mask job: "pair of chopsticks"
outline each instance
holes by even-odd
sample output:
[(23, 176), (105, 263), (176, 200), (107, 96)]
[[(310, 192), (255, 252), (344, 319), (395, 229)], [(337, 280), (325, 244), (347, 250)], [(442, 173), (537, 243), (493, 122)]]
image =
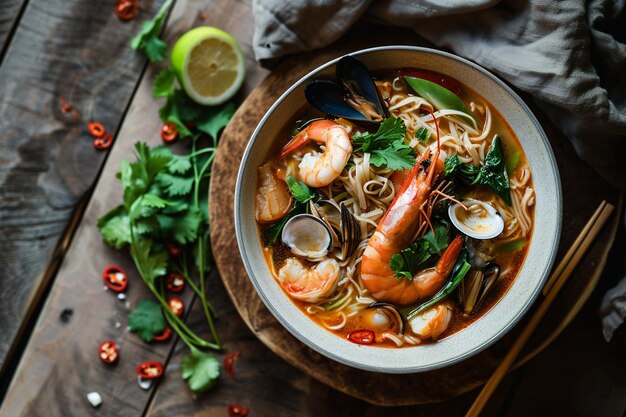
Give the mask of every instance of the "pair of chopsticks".
[(583, 229), (554, 271), (551, 275), (543, 289), (544, 299), (508, 353), (494, 372), (466, 414), (466, 417), (475, 417), (479, 415), (502, 379), (510, 368), (534, 330), (549, 308), (559, 292), (610, 216), (614, 208), (611, 204), (603, 201)]

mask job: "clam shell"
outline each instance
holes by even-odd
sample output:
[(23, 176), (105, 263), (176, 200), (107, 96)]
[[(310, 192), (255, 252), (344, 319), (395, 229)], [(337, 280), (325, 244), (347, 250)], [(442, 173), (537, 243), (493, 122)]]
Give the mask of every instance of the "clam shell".
[(295, 255), (307, 258), (313, 261), (318, 261), (325, 257), (332, 247), (332, 237), (331, 230), (325, 222), (315, 216), (308, 214), (301, 214), (293, 217), (286, 223), (283, 229), (281, 237), (283, 242)]
[[(456, 228), (464, 234), (475, 239), (485, 240), (494, 238), (501, 234), (504, 229), (504, 221), (492, 205), (483, 201), (472, 199), (467, 199), (462, 202), (470, 210), (465, 210), (460, 204), (456, 203), (450, 206), (448, 212), (451, 221)], [(472, 210), (472, 206), (474, 207), (479, 206), (480, 210)]]

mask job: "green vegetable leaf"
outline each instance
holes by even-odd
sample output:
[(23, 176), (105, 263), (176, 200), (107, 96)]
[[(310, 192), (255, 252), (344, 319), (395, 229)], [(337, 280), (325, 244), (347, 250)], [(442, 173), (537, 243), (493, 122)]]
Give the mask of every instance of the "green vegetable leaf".
[(352, 138), (355, 153), (363, 153), (368, 152), (370, 153), (375, 150), (386, 149), (391, 147), (393, 143), (399, 141), (403, 142), (406, 130), (404, 122), (402, 119), (391, 116), (383, 121), (375, 133), (355, 134)]
[(459, 178), (463, 182), (468, 185), (484, 185), (489, 187), (495, 192), (510, 206), (511, 202), (509, 177), (508, 178), (507, 169), (502, 150), (502, 146), (499, 138), (496, 134), (485, 158), (484, 165), (478, 168), (471, 164), (462, 164), (457, 154), (453, 155), (445, 159), (444, 168), (444, 176), (453, 179)]
[(176, 174), (184, 174), (189, 171), (192, 167), (192, 165), (189, 157), (185, 156), (174, 155), (168, 165), (168, 169), (171, 173)]
[(116, 249), (120, 249), (131, 242), (129, 218), (123, 205), (119, 205), (98, 219), (97, 226), (106, 244)]
[(480, 122), (476, 116), (468, 109), (460, 98), (447, 89), (435, 83), (424, 79), (413, 77), (405, 77), (405, 80), (410, 87), (418, 94), (429, 101), (437, 110), (450, 109), (455, 110), (463, 113), (468, 116), (463, 116), (473, 124), (475, 128), (478, 128)]
[(295, 177), (291, 176), (287, 176), (286, 181), (290, 191), (296, 200), (301, 203), (305, 203), (311, 200), (315, 197), (315, 194), (305, 183), (296, 181)]
[(153, 84), (153, 88), (152, 92), (154, 98), (168, 97), (172, 93), (175, 83), (176, 78), (175, 74), (173, 70), (169, 68), (164, 68), (155, 78)]
[(415, 162), (414, 158), (415, 154), (414, 150), (404, 143), (404, 138), (406, 130), (404, 123), (402, 119), (391, 116), (383, 121), (376, 133), (357, 134), (352, 137), (354, 148), (353, 153), (371, 153), (370, 161), (374, 166), (381, 167), (387, 167), (394, 170), (402, 170), (412, 167)]
[(131, 41), (131, 48), (134, 50), (139, 50), (143, 51), (151, 62), (155, 62), (163, 60), (166, 57), (168, 48), (166, 43), (159, 38), (167, 13), (173, 2), (173, 0), (166, 0), (157, 14), (152, 20), (143, 23), (141, 30)]
[(404, 144), (400, 144), (396, 142), (392, 146), (391, 148), (372, 151), (369, 162), (378, 167), (386, 167), (393, 170), (403, 170), (412, 167), (415, 163), (415, 154), (412, 148)]
[(430, 131), (426, 128), (422, 126), (421, 125), (415, 133), (415, 139), (422, 143), (426, 143), (430, 136)]
[(168, 262), (168, 254), (164, 251), (151, 254), (152, 242), (149, 238), (134, 238), (130, 247), (130, 252), (141, 275), (144, 280), (154, 286), (154, 281), (159, 277), (166, 274)]
[(197, 118), (196, 123), (197, 129), (209, 135), (216, 140), (218, 137), (219, 133), (228, 123), (234, 114), (236, 109), (234, 103), (230, 102), (218, 107), (207, 107), (205, 111)]
[(420, 238), (414, 243), (397, 254), (393, 255), (390, 261), (390, 267), (396, 274), (397, 279), (406, 278), (411, 282), (413, 277), (418, 271), (420, 266), (426, 262), (434, 255), (439, 255), (449, 245), (449, 225), (445, 220), (440, 219), (432, 225), (436, 232), (430, 231)]
[(181, 215), (172, 216), (159, 214), (157, 216), (161, 229), (166, 236), (171, 236), (179, 243), (184, 244), (195, 241), (198, 237), (199, 232), (202, 224), (202, 216), (199, 210), (192, 206)]
[(146, 299), (142, 299), (134, 310), (128, 315), (128, 326), (132, 332), (136, 333), (143, 341), (148, 342), (152, 341), (155, 335), (161, 333), (165, 329), (166, 325), (162, 312), (160, 304), (152, 300)]
[(212, 355), (191, 347), (191, 353), (185, 356), (181, 361), (182, 369), (182, 378), (188, 381), (189, 388), (194, 392), (198, 393), (206, 391), (212, 388), (217, 384), (220, 374), (220, 370), (219, 361)]
[(429, 230), (423, 237), (424, 240), (429, 243), (429, 250), (435, 254), (440, 255), (443, 250), (449, 245), (449, 225), (447, 221), (441, 219), (433, 225), (434, 230)]
[(160, 187), (170, 196), (179, 196), (186, 195), (190, 193), (193, 187), (194, 181), (194, 177), (183, 177), (163, 172), (156, 177), (156, 180)]

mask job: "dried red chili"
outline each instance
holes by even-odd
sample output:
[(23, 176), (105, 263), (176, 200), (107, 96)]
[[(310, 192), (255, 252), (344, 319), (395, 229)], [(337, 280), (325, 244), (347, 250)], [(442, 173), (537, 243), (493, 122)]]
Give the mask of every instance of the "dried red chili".
[(173, 313), (179, 317), (183, 316), (184, 310), (184, 304), (182, 300), (180, 298), (176, 297), (171, 297), (168, 301), (168, 305), (170, 309)]
[(248, 411), (249, 411), (248, 407), (244, 407), (234, 403), (229, 405), (228, 410), (229, 417), (244, 417), (248, 415)]
[(118, 360), (119, 356), (119, 351), (117, 345), (112, 341), (108, 340), (102, 342), (99, 346), (99, 357), (104, 363), (109, 364), (113, 364)]
[(104, 283), (107, 287), (113, 291), (118, 292), (122, 292), (126, 289), (128, 284), (128, 280), (127, 275), (124, 270), (116, 266), (109, 266), (103, 270), (102, 276)]
[(101, 138), (105, 135), (106, 131), (106, 130), (102, 124), (98, 122), (91, 122), (87, 124), (88, 132), (95, 138)]
[(171, 336), (171, 329), (168, 327), (166, 327), (160, 334), (154, 335), (153, 340), (159, 342), (167, 341)]
[(171, 143), (175, 141), (178, 137), (178, 130), (175, 124), (171, 122), (167, 122), (162, 125), (161, 134), (161, 135), (163, 142), (167, 143)]
[(136, 371), (138, 376), (144, 379), (154, 379), (162, 376), (163, 372), (163, 365), (159, 362), (154, 361), (152, 362), (146, 362), (142, 363), (138, 366)]
[(167, 290), (171, 292), (178, 293), (184, 289), (185, 285), (185, 276), (180, 273), (176, 272), (169, 272), (166, 277), (166, 286)]
[(68, 103), (67, 103), (63, 97), (64, 96), (59, 96), (59, 98), (58, 99), (61, 110), (64, 113), (70, 113), (74, 111), (74, 107)]
[(234, 364), (241, 354), (240, 352), (231, 352), (224, 357), (223, 362), (223, 366), (226, 373), (230, 378), (235, 378), (234, 368)]
[(169, 241), (165, 243), (166, 249), (171, 259), (172, 258), (176, 258), (180, 256), (182, 252), (182, 250), (181, 245), (174, 241)]
[(354, 343), (361, 344), (370, 344), (374, 343), (375, 339), (375, 334), (373, 331), (366, 329), (357, 330), (352, 332), (348, 335), (348, 339)]
[(101, 150), (105, 150), (111, 147), (113, 140), (113, 138), (111, 134), (107, 132), (105, 132), (103, 136), (101, 138), (97, 138), (93, 141), (93, 145), (95, 149)]
[(125, 21), (131, 20), (137, 15), (138, 9), (138, 0), (118, 0), (115, 9), (116, 14), (120, 20)]

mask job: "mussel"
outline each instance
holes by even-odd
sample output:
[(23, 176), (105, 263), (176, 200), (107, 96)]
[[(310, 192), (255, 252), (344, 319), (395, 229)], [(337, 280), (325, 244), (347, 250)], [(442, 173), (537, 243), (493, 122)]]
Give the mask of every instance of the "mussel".
[(403, 316), (397, 308), (392, 304), (379, 302), (375, 302), (366, 308), (366, 314), (364, 318), (367, 322), (368, 326), (376, 330), (381, 331), (390, 330), (402, 335), (405, 331), (406, 326), (406, 322)]
[(331, 200), (321, 200), (316, 203), (310, 201), (310, 210), (313, 215), (320, 219), (327, 225), (331, 232), (333, 247), (337, 249), (334, 253), (338, 259), (344, 260), (350, 257), (354, 252), (360, 243), (361, 239), (361, 232), (359, 224), (355, 217), (342, 203), (338, 204)]
[(329, 80), (314, 80), (305, 89), (305, 96), (309, 104), (328, 115), (355, 121), (381, 123), (387, 116), (387, 111), (381, 100), (377, 89), (366, 66), (359, 60), (351, 56), (345, 56), (339, 60), (336, 66), (336, 75), (337, 81)]
[(457, 203), (453, 204), (449, 207), (448, 213), (451, 221), (457, 229), (464, 234), (473, 238), (485, 240), (494, 238), (501, 234), (504, 229), (504, 222), (502, 218), (491, 204), (478, 200), (469, 198), (463, 201), (463, 206)]
[(500, 274), (500, 266), (496, 263), (490, 263), (481, 269), (473, 270), (462, 280), (458, 288), (458, 294), (459, 300), (464, 316), (468, 316), (479, 307), (485, 297), (497, 281)]
[(325, 257), (332, 247), (332, 238), (331, 231), (325, 222), (312, 215), (306, 214), (299, 214), (288, 220), (283, 229), (281, 237), (283, 242), (295, 255), (303, 257), (313, 261), (317, 261)]

